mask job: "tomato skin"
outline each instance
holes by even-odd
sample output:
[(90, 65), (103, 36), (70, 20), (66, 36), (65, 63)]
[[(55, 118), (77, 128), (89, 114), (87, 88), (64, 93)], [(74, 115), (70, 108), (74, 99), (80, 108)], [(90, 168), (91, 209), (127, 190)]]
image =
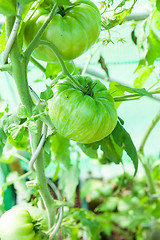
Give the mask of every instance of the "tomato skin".
[(65, 137), (78, 142), (85, 143), (90, 143), (95, 142), (102, 139), (111, 133), (115, 127), (117, 120), (117, 113), (116, 109), (114, 105), (114, 101), (111, 95), (104, 85), (98, 80), (94, 81), (89, 77), (73, 76), (81, 85), (86, 86), (91, 86), (92, 90), (93, 96), (88, 95), (79, 90), (74, 87), (68, 78), (60, 80), (58, 83), (54, 85), (52, 89), (54, 94), (53, 98), (48, 101), (49, 114), (53, 123), (57, 130), (57, 132)]
[(32, 218), (28, 211), (24, 209), (16, 207), (13, 207), (13, 208), (4, 213), (1, 217), (0, 222), (0, 234), (1, 240), (34, 240), (35, 238), (35, 233), (33, 227)]
[[(58, 13), (54, 16), (40, 40), (45, 40), (51, 43), (56, 46), (61, 55), (64, 60), (71, 60), (76, 58), (88, 50), (91, 45), (95, 43), (100, 33), (101, 27), (101, 16), (99, 11), (95, 4), (89, 0), (79, 0), (74, 3), (75, 5), (67, 11), (64, 16)], [(39, 8), (32, 17), (26, 24), (24, 32), (24, 41), (27, 47), (31, 41), (32, 41), (39, 29), (47, 18), (48, 13), (45, 9)], [(58, 60), (53, 52), (48, 46), (40, 45), (34, 50), (33, 55), (37, 59), (49, 62), (57, 62)]]
[[(0, 239), (3, 240), (44, 240), (48, 239), (46, 235), (44, 235), (40, 230), (39, 232), (37, 227), (35, 231), (35, 229), (34, 225), (40, 216), (42, 217), (44, 215), (43, 211), (34, 207), (27, 206), (28, 210), (20, 206), (15, 206), (3, 214), (0, 219)], [(33, 220), (32, 216), (36, 217)]]

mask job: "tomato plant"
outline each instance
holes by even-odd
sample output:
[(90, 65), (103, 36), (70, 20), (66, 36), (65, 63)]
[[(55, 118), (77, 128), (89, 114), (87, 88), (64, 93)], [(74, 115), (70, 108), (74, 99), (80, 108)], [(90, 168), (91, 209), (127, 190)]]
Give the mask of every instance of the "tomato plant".
[(49, 102), (49, 112), (53, 123), (59, 133), (68, 138), (75, 141), (85, 143), (89, 143), (98, 141), (105, 137), (111, 133), (115, 127), (117, 120), (117, 114), (113, 99), (111, 95), (104, 85), (98, 80), (94, 81), (89, 77), (73, 76), (81, 85), (83, 85), (86, 91), (84, 92), (74, 87), (69, 79), (65, 79), (61, 80), (52, 88), (53, 92), (53, 98)]
[[(89, 0), (79, 0), (68, 6), (59, 6), (57, 12), (42, 35), (41, 40), (44, 40), (56, 46), (64, 60), (70, 60), (76, 58), (89, 49), (91, 45), (95, 43), (100, 33), (101, 27), (101, 16), (99, 11), (95, 4)], [(47, 17), (50, 10), (39, 7), (35, 12), (31, 18), (26, 24), (24, 32), (24, 40), (26, 45), (28, 46), (35, 36), (39, 29), (42, 25)], [(42, 44), (34, 50), (33, 54), (37, 59), (45, 61), (52, 62), (58, 61), (54, 53), (49, 47)]]
[[(156, 148), (160, 117), (159, 104), (160, 89), (159, 72), (159, 34), (160, 6), (159, 1), (149, 0), (151, 12), (141, 16), (132, 15), (133, 8), (139, 7), (138, 0), (129, 0), (93, 2), (89, 0), (35, 0), (11, 0), (0, 2), (0, 95), (0, 146), (0, 238), (4, 240), (25, 239), (29, 240), (78, 239), (97, 240), (107, 239), (142, 240), (155, 237), (158, 233), (160, 219), (159, 214), (160, 205), (159, 200), (160, 183), (159, 170), (159, 152), (155, 157)], [(126, 60), (123, 55), (125, 50), (130, 58), (136, 55), (136, 59)], [(154, 154), (148, 155), (147, 151), (154, 144)], [(121, 63), (119, 56), (119, 46), (121, 51)], [(153, 118), (154, 112), (158, 108), (157, 112)], [(155, 132), (151, 133), (156, 126)]]

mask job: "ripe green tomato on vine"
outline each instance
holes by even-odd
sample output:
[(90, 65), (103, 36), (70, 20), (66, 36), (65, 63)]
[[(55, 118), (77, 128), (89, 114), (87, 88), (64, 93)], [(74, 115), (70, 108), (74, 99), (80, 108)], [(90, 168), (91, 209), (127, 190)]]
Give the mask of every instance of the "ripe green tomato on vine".
[[(101, 28), (101, 16), (99, 10), (93, 2), (89, 0), (76, 0), (72, 5), (66, 6), (59, 6), (57, 12), (47, 27), (42, 36), (41, 39), (46, 41), (54, 45), (58, 50), (64, 60), (70, 60), (74, 59), (78, 57), (88, 50), (96, 41), (99, 36)], [(34, 38), (38, 31), (45, 21), (50, 11), (40, 6), (35, 12), (29, 21), (27, 21), (25, 26), (24, 33), (24, 41), (26, 46), (28, 46)], [(34, 50), (33, 55), (37, 59), (49, 62), (58, 62), (57, 58), (52, 50), (48, 46), (44, 45), (38, 45), (38, 47)]]
[(109, 135), (112, 132), (116, 125), (117, 119), (117, 113), (112, 96), (103, 84), (98, 80), (93, 81), (90, 77), (83, 77), (78, 75), (73, 78), (81, 85), (86, 89), (86, 93), (80, 90), (73, 86), (71, 80), (67, 78), (59, 80), (52, 88), (53, 92), (53, 98), (49, 100), (48, 104), (49, 108), (49, 114), (53, 123), (56, 128), (58, 133), (69, 139), (79, 142), (84, 143), (90, 143), (98, 141)]

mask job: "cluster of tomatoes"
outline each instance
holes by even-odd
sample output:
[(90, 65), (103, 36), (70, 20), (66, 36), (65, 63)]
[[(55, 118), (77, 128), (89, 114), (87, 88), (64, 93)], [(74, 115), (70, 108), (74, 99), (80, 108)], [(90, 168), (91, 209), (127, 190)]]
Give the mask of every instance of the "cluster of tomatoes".
[[(117, 121), (117, 114), (113, 99), (111, 95), (104, 85), (98, 80), (94, 81), (89, 77), (83, 77), (77, 74), (74, 78), (85, 90), (85, 92), (73, 85), (69, 77), (59, 80), (58, 83), (53, 86), (53, 98), (49, 100), (48, 104), (49, 108), (49, 113), (52, 121), (57, 130), (57, 132), (70, 139), (78, 142), (87, 143), (95, 142), (109, 135), (113, 130)], [(101, 16), (99, 10), (91, 0), (79, 0), (68, 6), (60, 6), (58, 10), (44, 32), (41, 39), (46, 41), (52, 44), (56, 47), (64, 61), (75, 59), (89, 49), (96, 41), (99, 36), (101, 29)], [(2, 215), (0, 222), (0, 234), (1, 240), (20, 240), (24, 239), (28, 240), (45, 239), (45, 236), (37, 235), (38, 230), (35, 227), (35, 222), (33, 221), (32, 214), (22, 208), (13, 208)], [(24, 42), (27, 47), (34, 38), (46, 19), (49, 13), (49, 9), (45, 9), (40, 6), (34, 13), (30, 19), (26, 22), (24, 32)], [(50, 62), (54, 62), (58, 61), (56, 56), (52, 50), (46, 45), (38, 45), (33, 54), (34, 57), (40, 60)]]

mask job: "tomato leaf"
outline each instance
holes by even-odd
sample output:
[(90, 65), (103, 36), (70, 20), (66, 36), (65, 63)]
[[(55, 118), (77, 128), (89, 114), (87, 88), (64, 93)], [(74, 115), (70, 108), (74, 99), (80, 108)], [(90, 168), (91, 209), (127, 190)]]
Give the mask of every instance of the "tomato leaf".
[[(117, 87), (121, 84), (117, 82), (111, 82), (109, 85), (109, 90), (112, 95), (112, 97), (121, 96), (125, 95), (124, 94), (124, 90), (120, 88)], [(118, 108), (121, 103), (122, 102), (115, 102), (115, 107)]]
[(156, 0), (156, 7), (159, 12), (160, 10), (160, 1), (158, 0)]
[(16, 15), (16, 12), (15, 7), (13, 1), (14, 0), (10, 0), (4, 1), (6, 0), (0, 0), (0, 14), (3, 14), (5, 16), (11, 16)]
[(91, 158), (96, 158), (94, 159), (98, 158), (98, 155), (97, 150), (99, 146), (99, 144), (97, 143), (93, 143), (89, 144), (77, 143), (77, 144), (84, 153)]
[(53, 97), (53, 92), (51, 88), (51, 86), (50, 88), (47, 84), (46, 86), (46, 90), (45, 91), (40, 93), (40, 98), (45, 100), (46, 101), (47, 101)]
[(124, 92), (135, 93), (137, 93), (141, 96), (145, 96), (152, 97), (152, 94), (149, 92), (144, 88), (133, 88), (129, 87), (119, 84), (118, 83), (117, 88)]
[(61, 171), (61, 175), (59, 179), (59, 186), (60, 188), (63, 192), (68, 201), (73, 201), (75, 196), (75, 191), (77, 186), (79, 182), (79, 166), (78, 161), (73, 165), (72, 165), (67, 169), (62, 169)]
[(109, 135), (109, 136), (100, 141), (101, 149), (103, 152), (103, 153), (99, 160), (100, 160), (100, 162), (104, 164), (104, 163), (108, 163), (113, 162), (116, 164), (119, 164), (121, 162), (122, 154), (123, 150), (121, 145), (120, 147), (114, 140), (112, 136), (113, 135)]
[(137, 79), (134, 80), (134, 82), (133, 86), (136, 88), (141, 88), (150, 76), (152, 72), (153, 68), (154, 67), (143, 66), (140, 68), (138, 68), (136, 72), (137, 72), (139, 76), (135, 78)]
[(2, 30), (2, 31), (0, 35), (0, 54), (5, 50), (6, 42), (5, 28), (5, 26), (3, 23)]
[(22, 119), (24, 119), (28, 117), (29, 117), (26, 107), (23, 105), (19, 105), (16, 112), (17, 112), (17, 116)]
[(67, 168), (70, 166), (70, 153), (69, 149), (70, 145), (70, 141), (66, 138), (65, 138), (59, 134), (57, 132), (55, 135), (51, 136), (51, 148), (52, 152), (54, 152), (56, 162), (58, 162), (62, 164)]
[(24, 130), (25, 132), (25, 127), (23, 125), (11, 124), (8, 128), (8, 133), (12, 136), (13, 140), (15, 140), (19, 142), (23, 138)]
[(135, 169), (135, 173), (133, 174), (136, 174), (138, 167), (138, 158), (136, 149), (132, 140), (129, 134), (118, 121), (117, 124), (115, 128), (112, 133), (113, 138), (116, 143), (117, 144), (124, 149), (132, 161)]
[(71, 5), (72, 3), (68, 0), (54, 0), (52, 1), (57, 2), (55, 3), (59, 6), (67, 5)]
[(18, 0), (18, 2), (24, 5), (34, 1), (35, 0)]
[(3, 148), (5, 145), (7, 138), (7, 136), (4, 131), (2, 127), (0, 127), (0, 158), (3, 152)]
[(48, 63), (46, 67), (46, 78), (54, 79), (57, 75), (58, 73), (62, 71), (62, 67), (61, 67), (60, 63)]

